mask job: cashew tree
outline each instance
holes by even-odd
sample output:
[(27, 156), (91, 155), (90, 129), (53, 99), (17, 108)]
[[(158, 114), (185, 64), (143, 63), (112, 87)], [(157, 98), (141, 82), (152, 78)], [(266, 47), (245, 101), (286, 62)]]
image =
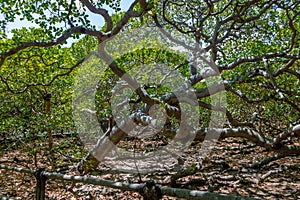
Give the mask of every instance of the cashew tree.
[[(94, 85), (74, 86), (78, 96), (73, 101), (78, 108), (76, 117), (86, 122), (95, 118), (99, 125), (107, 122), (103, 131), (93, 133), (94, 129), (78, 126), (78, 131), (85, 132), (84, 141), (92, 145), (88, 153), (79, 165), (79, 171), (85, 173), (96, 168), (121, 142), (131, 137), (138, 137), (148, 131), (155, 134), (162, 143), (146, 153), (150, 154), (171, 143), (171, 148), (165, 148), (162, 159), (172, 158), (193, 141), (213, 141), (231, 137), (244, 138), (270, 151), (290, 155), (299, 155), (299, 127), (299, 75), (299, 19), (300, 9), (299, 2), (278, 0), (270, 1), (259, 0), (249, 1), (206, 1), (192, 0), (176, 1), (170, 0), (156, 1), (136, 0), (129, 3), (127, 11), (121, 10), (120, 1), (98, 0), (94, 1), (86, 0), (53, 1), (47, 0), (38, 1), (19, 1), (1, 2), (2, 22), (1, 39), (0, 69), (15, 65), (23, 52), (43, 51), (43, 49), (60, 47), (86, 35), (94, 38), (95, 48), (90, 48), (91, 54), (85, 53), (71, 56), (73, 60), (66, 71), (72, 71), (78, 63), (89, 67), (96, 64), (101, 73), (91, 73), (90, 68), (82, 68), (82, 74), (93, 74), (80, 77), (81, 83), (101, 77)], [(26, 20), (39, 27), (39, 33), (44, 37), (22, 37), (27, 33), (17, 32), (20, 36), (9, 40), (5, 30), (9, 24), (21, 19)], [(23, 87), (12, 86), (11, 74), (1, 74), (1, 82), (7, 90), (13, 93), (21, 93), (37, 87), (37, 83), (32, 83), (30, 78), (26, 79)], [(86, 108), (80, 103), (83, 96), (95, 95), (95, 106)], [(53, 71), (52, 80), (69, 74), (58, 67)], [(29, 52), (24, 62), (43, 62), (43, 57), (37, 60)], [(42, 72), (48, 65), (37, 66)], [(97, 16), (99, 21), (91, 20), (91, 16)], [(135, 129), (137, 125), (148, 129)], [(55, 62), (50, 58), (45, 62)], [(102, 19), (104, 24), (97, 24)], [(123, 54), (118, 54), (124, 47)], [(158, 35), (150, 35), (157, 31)], [(89, 143), (91, 137), (95, 141)], [(177, 86), (172, 88), (169, 83)], [(152, 163), (150, 158), (146, 163)], [(84, 57), (88, 62), (83, 62)]]

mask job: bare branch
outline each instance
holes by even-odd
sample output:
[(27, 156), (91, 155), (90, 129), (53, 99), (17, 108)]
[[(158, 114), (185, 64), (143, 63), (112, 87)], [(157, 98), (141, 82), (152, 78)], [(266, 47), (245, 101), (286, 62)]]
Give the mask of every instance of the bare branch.
[(14, 94), (18, 94), (26, 92), (29, 88), (33, 87), (42, 86), (48, 86), (52, 85), (54, 81), (60, 77), (62, 77), (68, 75), (72, 72), (81, 64), (82, 64), (85, 59), (80, 59), (76, 64), (69, 68), (68, 69), (67, 71), (63, 73), (57, 74), (47, 83), (43, 83), (27, 84), (26, 85), (23, 89), (19, 90), (12, 89), (7, 80), (0, 75), (0, 79), (5, 85), (7, 90), (12, 93)]
[(280, 75), (284, 73), (285, 72), (287, 72), (290, 67), (294, 65), (293, 64), (297, 61), (296, 57), (295, 59), (292, 59), (283, 67), (274, 72), (273, 75), (275, 77)]
[(279, 58), (296, 59), (300, 59), (300, 56), (298, 55), (287, 55), (286, 53), (278, 52), (274, 52), (276, 53), (271, 53), (260, 56), (256, 56), (245, 58), (240, 58), (238, 59), (234, 62), (229, 64), (223, 65), (219, 67), (221, 71), (223, 70), (227, 70), (232, 69), (240, 65), (241, 64), (249, 62), (254, 62), (263, 61), (263, 58), (269, 59), (274, 58)]

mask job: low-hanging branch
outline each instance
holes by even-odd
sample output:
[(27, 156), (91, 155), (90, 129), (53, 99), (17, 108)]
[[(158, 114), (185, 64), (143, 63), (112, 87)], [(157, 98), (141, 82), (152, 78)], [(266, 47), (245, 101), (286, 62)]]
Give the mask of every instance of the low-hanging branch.
[[(75, 183), (81, 183), (97, 185), (128, 191), (138, 192), (141, 193), (141, 189), (146, 186), (143, 184), (132, 184), (124, 182), (119, 182), (91, 177), (83, 176), (75, 176), (44, 171), (43, 170), (42, 175), (49, 179), (56, 180), (60, 180), (67, 181)], [(163, 187), (159, 186), (161, 191), (163, 195), (171, 196), (179, 198), (184, 198), (191, 199), (195, 198), (199, 199), (200, 198), (221, 200), (232, 199), (240, 200), (255, 199), (253, 198), (242, 197), (223, 194), (215, 193), (204, 191), (184, 189), (177, 188)], [(18, 172), (31, 174), (35, 174), (37, 170), (26, 169), (10, 166), (0, 165), (0, 169), (14, 171)]]
[[(156, 126), (157, 120), (153, 118), (142, 112), (134, 112), (130, 116), (114, 127), (108, 136), (105, 135), (99, 139), (96, 145), (89, 152), (85, 159), (83, 159), (79, 166), (80, 168), (80, 172), (86, 173), (91, 170), (91, 162), (95, 169), (98, 165), (113, 148), (123, 139), (127, 136), (127, 132), (131, 131), (135, 126), (133, 122), (141, 124), (145, 126), (149, 125)], [(220, 136), (216, 140), (220, 140), (231, 137), (238, 138), (245, 138), (258, 145), (267, 149), (271, 151), (275, 151), (280, 153), (289, 154), (295, 154), (300, 155), (300, 147), (294, 146), (285, 146), (281, 144), (289, 137), (294, 135), (298, 136), (294, 129), (283, 133), (274, 139), (267, 138), (258, 132), (250, 128), (246, 127), (240, 127), (238, 128), (204, 128), (196, 131), (194, 141), (204, 141), (206, 134), (215, 134)], [(170, 139), (174, 138), (178, 131), (174, 129), (169, 129), (166, 127), (159, 133)], [(96, 159), (93, 155), (96, 155)], [(291, 133), (295, 132), (295, 134)]]

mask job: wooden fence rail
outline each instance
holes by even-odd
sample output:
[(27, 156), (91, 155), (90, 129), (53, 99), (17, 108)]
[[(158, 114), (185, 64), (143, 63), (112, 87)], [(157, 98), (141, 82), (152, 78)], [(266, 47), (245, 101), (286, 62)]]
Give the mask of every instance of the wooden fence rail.
[[(145, 184), (131, 184), (123, 182), (116, 182), (108, 180), (84, 176), (75, 176), (56, 173), (48, 172), (41, 168), (37, 170), (26, 169), (10, 166), (0, 165), (0, 169), (15, 171), (17, 172), (33, 174), (36, 178), (37, 182), (36, 187), (36, 200), (45, 200), (45, 191), (46, 179), (55, 179), (73, 182), (90, 184), (104, 186), (117, 189), (137, 192), (141, 193), (142, 189), (147, 185)], [(166, 187), (159, 187), (160, 192), (164, 195), (188, 199), (203, 199), (226, 200), (253, 200), (253, 198), (235, 196), (222, 194), (203, 191), (183, 189)], [(1, 200), (10, 198), (4, 197), (0, 197)]]

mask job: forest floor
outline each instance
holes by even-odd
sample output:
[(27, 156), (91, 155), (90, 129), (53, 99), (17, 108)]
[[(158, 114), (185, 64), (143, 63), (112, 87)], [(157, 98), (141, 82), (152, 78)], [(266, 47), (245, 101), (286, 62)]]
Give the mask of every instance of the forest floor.
[[(266, 158), (270, 158), (276, 155), (274, 152), (270, 152), (253, 144), (247, 144), (246, 140), (232, 139), (227, 139), (218, 143), (204, 160), (200, 169), (191, 175), (180, 177), (171, 183), (171, 177), (179, 171), (173, 170), (151, 174), (141, 176), (142, 180), (153, 179), (162, 186), (183, 188), (200, 190), (204, 191), (250, 197), (261, 199), (300, 199), (300, 156), (287, 156), (271, 160), (261, 165), (257, 164)], [(142, 199), (138, 193), (118, 190), (105, 187), (86, 184), (77, 183), (70, 189), (71, 183), (54, 180), (48, 180), (46, 187), (46, 199), (105, 199), (110, 199), (114, 200), (119, 199)], [(45, 150), (46, 142), (38, 141), (33, 149), (32, 142), (26, 142), (21, 145), (12, 145), (2, 148), (0, 160), (1, 164), (24, 168), (37, 169), (35, 164), (39, 167), (45, 167), (47, 171), (50, 171), (50, 163), (45, 155)], [(34, 199), (35, 193), (35, 179), (33, 175), (4, 170), (0, 170), (0, 196), (6, 196), (17, 199)], [(83, 149), (75, 138), (70, 138), (56, 139), (54, 147), (57, 166), (73, 165), (78, 161)], [(113, 171), (101, 164), (98, 171), (89, 176), (123, 182), (138, 183), (140, 177), (136, 174)], [(182, 169), (193, 164), (198, 162), (198, 153), (201, 147), (201, 143), (195, 143), (188, 148), (182, 157), (183, 161)], [(75, 175), (79, 175), (76, 170), (71, 170), (66, 174)], [(164, 196), (163, 199), (175, 199), (177, 198)], [(299, 141), (293, 141), (295, 145), (300, 145)], [(36, 152), (36, 164), (34, 161), (34, 152)]]

